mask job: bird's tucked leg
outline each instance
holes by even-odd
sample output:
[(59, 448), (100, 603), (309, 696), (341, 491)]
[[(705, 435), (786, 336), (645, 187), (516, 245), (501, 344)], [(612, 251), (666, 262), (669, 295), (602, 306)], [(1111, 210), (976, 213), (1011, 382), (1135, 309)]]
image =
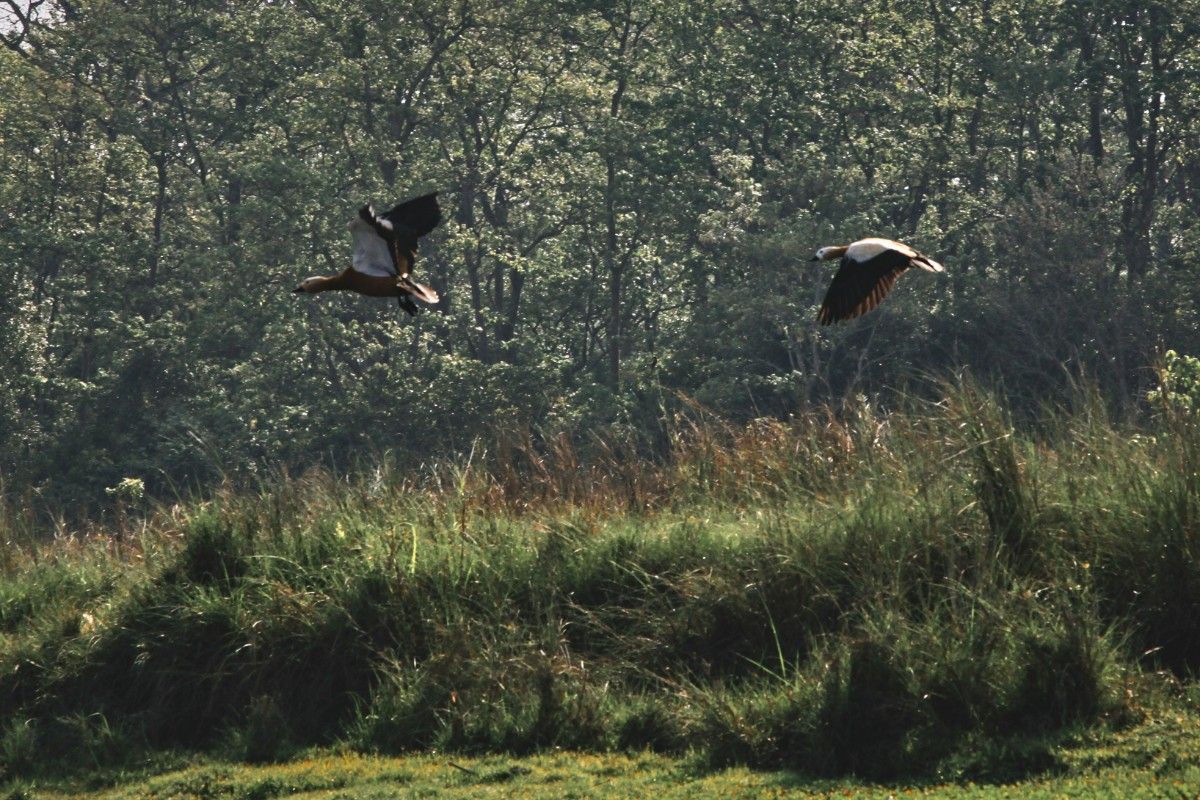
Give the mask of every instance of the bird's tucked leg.
[(411, 316), (415, 316), (419, 313), (420, 309), (409, 295), (405, 294), (402, 294), (397, 297), (398, 305)]

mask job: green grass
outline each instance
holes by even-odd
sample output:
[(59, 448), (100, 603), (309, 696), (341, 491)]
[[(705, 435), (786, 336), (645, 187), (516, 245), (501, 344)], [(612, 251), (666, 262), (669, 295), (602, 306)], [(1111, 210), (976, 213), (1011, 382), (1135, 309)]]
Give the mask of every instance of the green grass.
[(505, 755), (473, 756), (431, 754), (400, 757), (373, 756), (347, 751), (316, 750), (284, 763), (258, 765), (175, 756), (174, 763), (80, 779), (14, 783), (8, 796), (47, 800), (67, 797), (98, 800), (138, 800), (142, 798), (257, 800), (276, 797), (331, 798), (458, 797), (595, 798), (727, 798), (745, 797), (898, 798), (902, 797), (991, 798), (1191, 798), (1200, 793), (1200, 717), (1168, 714), (1117, 734), (1076, 736), (1055, 747), (1047, 769), (1035, 777), (1000, 783), (949, 782), (936, 776), (920, 782), (865, 782), (853, 779), (819, 779), (788, 771), (766, 771), (737, 767), (715, 770), (701, 766), (695, 760), (648, 753), (583, 753), (558, 751), (523, 757)]
[(563, 751), (599, 754), (632, 771), (615, 753), (653, 751), (664, 771), (680, 757), (722, 775), (790, 774), (883, 781), (1019, 780), (1062, 764), (1062, 743), (1083, 735), (1118, 737), (1173, 714), (1191, 720), (1200, 646), (1200, 421), (1170, 407), (1138, 426), (1114, 424), (1092, 400), (1017, 428), (995, 398), (968, 384), (947, 384), (938, 403), (916, 401), (888, 413), (861, 405), (789, 420), (730, 425), (693, 410), (664, 423), (665, 457), (647, 458), (638, 442), (595, 441), (583, 452), (560, 438), (509, 437), (461, 462), (400, 475), (385, 462), (349, 475), (280, 476), (254, 489), (231, 487), (93, 532), (39, 539), (25, 516), (0, 523), (10, 544), (0, 570), (0, 771), (14, 783), (125, 768), (179, 749), (237, 761), (267, 763), (316, 746), (379, 755), (455, 752), (455, 758), (532, 757)]

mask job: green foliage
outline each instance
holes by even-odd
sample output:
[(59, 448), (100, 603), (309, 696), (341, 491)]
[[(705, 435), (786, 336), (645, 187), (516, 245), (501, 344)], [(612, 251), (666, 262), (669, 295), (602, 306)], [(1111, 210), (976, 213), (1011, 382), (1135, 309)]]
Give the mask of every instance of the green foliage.
[(696, 416), (672, 420), (668, 460), (631, 462), (619, 439), (584, 455), (555, 440), (408, 473), (387, 462), (341, 478), (318, 472), (266, 481), (255, 493), (225, 488), (208, 500), (161, 508), (141, 523), (142, 538), (64, 540), (28, 548), (8, 567), (0, 642), (1, 752), (9, 772), (29, 773), (62, 763), (119, 764), (136, 752), (179, 746), (216, 748), (239, 758), (270, 762), (308, 745), (339, 742), (366, 751), (542, 752), (551, 749), (697, 751), (706, 762), (890, 778), (936, 771), (1008, 779), (1055, 762), (1055, 743), (1076, 730), (1115, 731), (1180, 703), (1200, 662), (1194, 523), (1199, 494), (1181, 452), (1200, 443), (1196, 427), (1138, 431), (1111, 424), (1094, 398), (1031, 429), (1011, 424), (1006, 409), (978, 386), (947, 384), (938, 402), (911, 400), (891, 413), (862, 404), (779, 423), (736, 425)]
[(246, 710), (244, 719), (232, 729), (229, 742), (226, 746), (231, 758), (250, 763), (261, 763), (279, 760), (291, 754), (287, 719), (278, 706), (279, 700), (270, 695), (262, 695), (251, 701)]
[(1189, 412), (1200, 407), (1200, 358), (1179, 354), (1173, 350), (1168, 350), (1163, 357), (1162, 365), (1159, 371), (1159, 386), (1148, 393), (1148, 400), (1154, 404), (1159, 404), (1185, 412)]
[(125, 477), (113, 487), (109, 487), (105, 490), (106, 494), (118, 498), (118, 500), (127, 502), (132, 501), (136, 502), (142, 500), (145, 494), (145, 485), (143, 480), (139, 478)]
[[(638, 430), (660, 457), (658, 419), (680, 391), (733, 419), (777, 417), (858, 395), (886, 397), (921, 373), (962, 366), (1006, 389), (1019, 416), (1066, 395), (1080, 374), (1099, 383), (1110, 406), (1130, 412), (1145, 398), (1147, 367), (1162, 346), (1198, 353), (1197, 83), (1191, 44), (1200, 33), (1197, 3), (991, 3), (971, 8), (870, 1), (853, 6), (726, 0), (709, 3), (396, 2), (365, 7), (333, 3), (175, 6), (82, 0), (14, 26), (0, 49), (0, 424), (0, 470), (6, 502), (50, 518), (103, 508), (122, 518), (134, 499), (104, 492), (135, 475), (150, 498), (171, 498), (230, 479), (249, 485), (282, 465), (346, 469), (388, 451), (408, 466), (465, 453), (512, 425), (585, 446), (599, 429)], [(338, 269), (349, 259), (344, 220), (365, 200), (379, 205), (440, 188), (447, 221), (424, 242), (417, 270), (447, 299), (436, 311), (409, 321), (390, 304), (357, 297), (294, 297), (287, 292), (301, 276)], [(855, 324), (821, 329), (813, 319), (830, 271), (807, 261), (817, 246), (873, 234), (905, 239), (946, 261), (947, 277), (907, 276), (879, 310)]]
[(1071, 743), (1051, 773), (1013, 779), (1005, 784), (961, 782), (943, 777), (930, 782), (885, 784), (857, 779), (814, 779), (791, 772), (733, 768), (721, 770), (698, 769), (694, 760), (650, 754), (556, 752), (527, 757), (429, 754), (394, 758), (358, 755), (337, 750), (312, 752), (285, 764), (249, 765), (195, 758), (119, 773), (100, 781), (52, 779), (14, 786), (9, 797), (133, 800), (162, 797), (214, 797), (249, 800), (301, 794), (347, 796), (377, 800), (407, 795), (453, 798), (503, 798), (517, 796), (541, 800), (569, 797), (619, 798), (652, 796), (670, 799), (792, 797), (862, 800), (909, 796), (970, 800), (990, 800), (1007, 797), (1102, 799), (1188, 797), (1200, 786), (1200, 771), (1195, 766), (1197, 720), (1192, 716), (1140, 726), (1126, 733)]
[(36, 722), (30, 719), (22, 720), (15, 718), (10, 718), (0, 738), (0, 765), (4, 765), (0, 776), (5, 778), (31, 770), (38, 761), (38, 738), (35, 728)]

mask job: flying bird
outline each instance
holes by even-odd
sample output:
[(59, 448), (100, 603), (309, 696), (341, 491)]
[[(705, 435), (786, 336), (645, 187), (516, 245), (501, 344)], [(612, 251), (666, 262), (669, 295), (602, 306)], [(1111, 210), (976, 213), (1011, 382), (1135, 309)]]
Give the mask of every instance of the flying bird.
[(370, 205), (362, 207), (348, 225), (353, 237), (352, 265), (336, 275), (308, 277), (293, 292), (300, 293), (315, 293), (333, 290), (347, 290), (374, 297), (396, 297), (401, 308), (412, 316), (420, 311), (413, 298), (434, 305), (440, 300), (437, 292), (417, 282), (410, 277), (416, 258), (418, 239), (433, 230), (442, 219), (435, 192), (401, 203), (385, 213), (377, 214)]
[(829, 246), (820, 248), (811, 261), (822, 261), (840, 258), (841, 262), (828, 289), (818, 315), (819, 322), (823, 325), (855, 318), (875, 308), (892, 289), (898, 277), (911, 267), (917, 267), (930, 272), (940, 273), (945, 271), (942, 265), (902, 243), (882, 238), (866, 238), (845, 246)]

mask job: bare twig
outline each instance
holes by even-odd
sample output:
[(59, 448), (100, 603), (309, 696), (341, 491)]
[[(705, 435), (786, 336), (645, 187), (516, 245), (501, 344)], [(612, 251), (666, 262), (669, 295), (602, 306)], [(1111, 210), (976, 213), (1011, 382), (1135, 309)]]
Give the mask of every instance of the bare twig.
[(7, 13), (0, 14), (0, 42), (13, 51), (24, 54), (23, 48), (34, 25), (38, 9), (44, 4), (46, 0), (29, 0), (25, 2), (17, 2), (17, 0), (3, 0), (3, 4), (0, 9), (7, 9)]

